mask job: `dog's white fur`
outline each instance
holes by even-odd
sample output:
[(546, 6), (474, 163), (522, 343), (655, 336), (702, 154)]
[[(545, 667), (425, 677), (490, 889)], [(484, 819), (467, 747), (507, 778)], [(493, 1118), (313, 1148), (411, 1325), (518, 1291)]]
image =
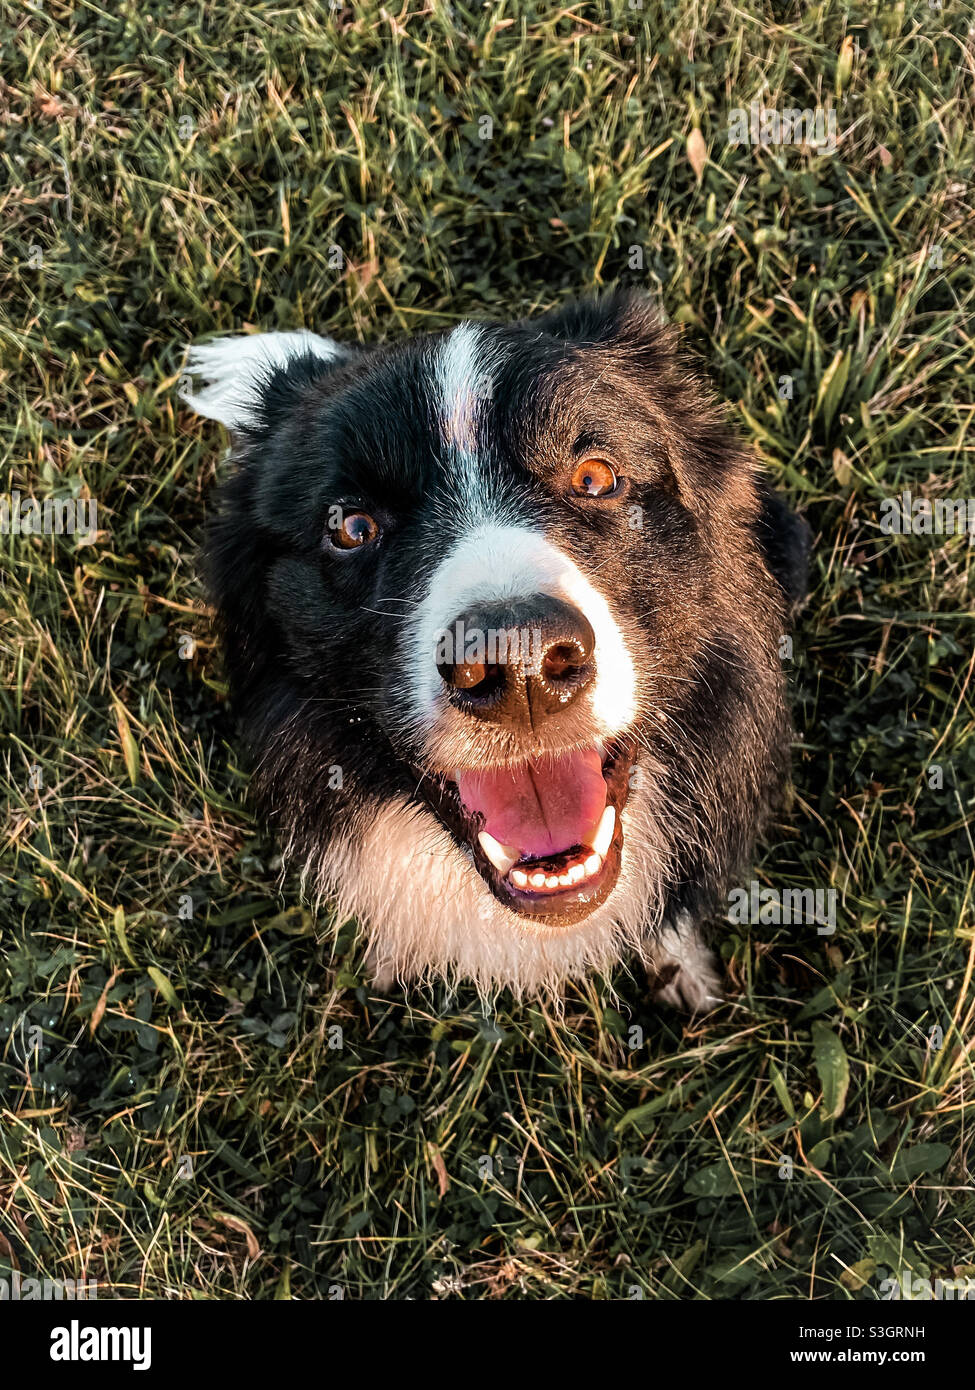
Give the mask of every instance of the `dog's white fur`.
[(332, 340), (302, 329), (293, 331), (235, 335), (192, 346), (188, 352), (185, 367), (187, 374), (201, 376), (207, 384), (198, 394), (183, 388), (181, 398), (198, 414), (218, 421), (232, 431), (254, 423), (260, 384), (274, 368), (286, 366), (291, 359), (309, 352), (326, 362), (333, 362), (344, 353), (342, 348)]
[(481, 327), (472, 322), (462, 322), (444, 339), (438, 350), (436, 372), (444, 436), (447, 443), (462, 458), (472, 455), (476, 448), (481, 406), (492, 395), (494, 374), (503, 360), (500, 349), (488, 341)]
[(652, 948), (652, 964), (658, 974), (676, 966), (676, 972), (671, 980), (655, 991), (657, 1001), (694, 1014), (707, 1012), (725, 1001), (716, 957), (706, 944), (698, 927), (687, 914), (680, 914), (676, 920), (665, 924)]

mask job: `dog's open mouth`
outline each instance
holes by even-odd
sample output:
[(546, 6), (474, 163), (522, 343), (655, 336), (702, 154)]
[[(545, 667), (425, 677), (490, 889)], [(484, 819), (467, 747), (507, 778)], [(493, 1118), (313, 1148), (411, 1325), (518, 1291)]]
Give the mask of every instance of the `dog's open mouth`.
[(608, 748), (597, 746), (515, 764), (464, 771), (446, 783), (435, 800), (437, 811), (457, 838), (468, 846), (475, 865), (497, 898), (516, 913), (548, 920), (548, 925), (569, 925), (589, 915), (611, 893), (621, 869), (623, 840), (622, 813), (629, 790), (636, 745), (617, 743)]

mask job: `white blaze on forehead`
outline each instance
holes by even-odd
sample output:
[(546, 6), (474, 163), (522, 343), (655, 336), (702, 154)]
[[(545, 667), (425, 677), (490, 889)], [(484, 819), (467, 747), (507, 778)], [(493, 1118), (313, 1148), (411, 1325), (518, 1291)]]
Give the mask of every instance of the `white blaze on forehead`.
[(569, 557), (538, 532), (524, 526), (488, 523), (474, 526), (434, 571), (427, 593), (413, 616), (412, 661), (413, 692), (421, 723), (429, 729), (443, 709), (442, 684), (434, 662), (438, 640), (470, 606), (486, 602), (525, 599), (537, 594), (547, 594), (573, 604), (588, 620), (594, 632), (596, 677), (591, 688), (592, 709), (604, 736), (619, 733), (631, 723), (636, 713), (637, 678), (633, 660), (608, 600)]
[(189, 375), (203, 378), (205, 385), (198, 393), (183, 389), (180, 396), (198, 414), (219, 421), (231, 430), (255, 423), (261, 387), (273, 370), (285, 367), (292, 359), (310, 353), (326, 362), (334, 362), (343, 352), (338, 343), (305, 330), (236, 335), (193, 346), (188, 351), (185, 370)]
[(497, 345), (490, 342), (483, 327), (466, 321), (454, 329), (438, 347), (436, 369), (442, 427), (445, 440), (453, 448), (469, 456), (476, 450), (479, 417), (484, 402), (491, 399), (493, 391), (493, 374), (501, 364), (503, 356)]

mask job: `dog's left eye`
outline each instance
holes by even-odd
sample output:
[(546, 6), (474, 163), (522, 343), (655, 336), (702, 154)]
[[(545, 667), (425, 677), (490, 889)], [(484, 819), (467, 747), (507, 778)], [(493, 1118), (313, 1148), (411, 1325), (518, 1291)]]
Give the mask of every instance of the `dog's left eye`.
[(606, 460), (599, 458), (589, 458), (580, 463), (575, 469), (571, 478), (571, 486), (576, 495), (587, 497), (605, 497), (615, 492), (619, 484), (618, 476), (612, 467)]
[(349, 550), (360, 547), (373, 541), (378, 537), (380, 528), (374, 518), (363, 512), (344, 513), (338, 526), (328, 528), (327, 538), (334, 547), (344, 550)]

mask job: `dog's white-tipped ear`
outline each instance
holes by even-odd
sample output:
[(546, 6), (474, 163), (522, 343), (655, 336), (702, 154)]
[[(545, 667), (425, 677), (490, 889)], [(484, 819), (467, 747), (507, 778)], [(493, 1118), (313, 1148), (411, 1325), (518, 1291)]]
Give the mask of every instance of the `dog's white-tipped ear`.
[(292, 359), (311, 354), (325, 362), (335, 363), (345, 352), (336, 342), (306, 330), (247, 334), (221, 338), (189, 348), (184, 371), (187, 375), (201, 377), (204, 383), (202, 390), (181, 389), (180, 396), (198, 414), (220, 422), (232, 430), (255, 423), (260, 390), (275, 369), (286, 367)]

